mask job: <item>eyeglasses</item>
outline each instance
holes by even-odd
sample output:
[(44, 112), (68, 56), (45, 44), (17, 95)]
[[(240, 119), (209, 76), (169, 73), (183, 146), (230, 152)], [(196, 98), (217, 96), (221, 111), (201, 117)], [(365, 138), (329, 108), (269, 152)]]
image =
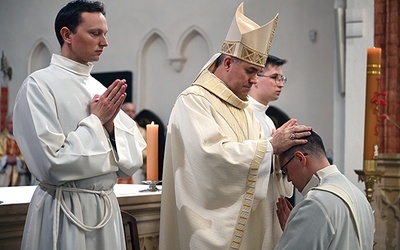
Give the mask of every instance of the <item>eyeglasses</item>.
[[(294, 159), (295, 155), (293, 155), (286, 163), (281, 166), (281, 170), (283, 175), (287, 175), (287, 171), (283, 168), (287, 167), (288, 164)], [(306, 156), (309, 154), (307, 153), (303, 153), (304, 156)]]
[(287, 77), (283, 75), (275, 74), (270, 76), (264, 75), (260, 73), (258, 73), (257, 76), (260, 77), (268, 77), (275, 80), (276, 85), (277, 84), (281, 81), (284, 85), (287, 81)]

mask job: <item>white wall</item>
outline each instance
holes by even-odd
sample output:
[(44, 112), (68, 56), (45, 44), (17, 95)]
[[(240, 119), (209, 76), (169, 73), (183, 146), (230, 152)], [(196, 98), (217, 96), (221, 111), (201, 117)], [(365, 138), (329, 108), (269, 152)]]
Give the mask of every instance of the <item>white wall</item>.
[[(288, 77), (288, 81), (285, 86), (280, 98), (277, 102), (271, 104), (277, 106), (286, 112), (290, 117), (297, 118), (299, 123), (310, 125), (323, 137), (327, 150), (332, 150), (333, 99), (332, 92), (334, 84), (334, 52), (335, 42), (333, 1), (307, 0), (308, 1), (296, 0), (291, 1), (262, 1), (262, 4), (258, 2), (251, 6), (256, 10), (255, 15), (256, 16), (269, 16), (276, 12), (280, 13), (279, 21), (274, 41), (270, 53), (288, 59), (288, 64), (283, 67), (284, 73)], [(313, 30), (317, 31), (317, 40), (313, 43), (309, 38), (309, 32)]]
[[(364, 33), (360, 38), (347, 39), (346, 96), (338, 94), (335, 72), (334, 0), (291, 0), (279, 1), (245, 0), (244, 9), (246, 15), (261, 25), (267, 23), (278, 11), (280, 15), (276, 35), (270, 53), (288, 59), (289, 63), (283, 67), (289, 79), (279, 100), (273, 104), (285, 111), (291, 117), (295, 117), (301, 123), (310, 125), (323, 136), (327, 149), (333, 151), (334, 161), (356, 184), (357, 180), (353, 170), (362, 168), (363, 120), (365, 87), (365, 62), (366, 48), (372, 46), (373, 30), (373, 0), (349, 0), (347, 13), (362, 13)], [(95, 63), (94, 72), (103, 72), (128, 70), (134, 73), (134, 99), (139, 109), (148, 108), (155, 110), (166, 124), (175, 98), (182, 89), (189, 85), (200, 68), (211, 55), (219, 51), (240, 0), (225, 0), (169, 1), (159, 0), (141, 1), (121, 0), (117, 1), (105, 0), (109, 27), (108, 40), (110, 44), (99, 62)], [(4, 51), (14, 72), (10, 87), (9, 105), (13, 106), (17, 90), (29, 71), (29, 57), (38, 41), (42, 41), (52, 53), (60, 51), (53, 31), (54, 19), (57, 12), (68, 0), (0, 0), (0, 49)], [(182, 71), (177, 71), (171, 63), (173, 59), (183, 60)], [(317, 42), (311, 42), (308, 35), (310, 30), (317, 31)]]
[[(167, 124), (169, 112), (176, 97), (182, 89), (189, 85), (197, 72), (209, 57), (220, 49), (236, 9), (241, 1), (214, 1), (210, 0), (191, 2), (155, 0), (151, 2), (125, 1), (106, 1), (109, 30), (108, 38), (110, 45), (94, 68), (94, 72), (129, 70), (134, 72), (134, 97), (139, 109), (151, 107), (151, 100), (164, 99), (167, 109), (157, 112)], [(279, 11), (280, 19), (271, 52), (290, 61), (284, 68), (289, 80), (280, 99), (276, 104), (293, 117), (298, 118), (300, 122), (312, 125), (324, 138), (328, 148), (332, 148), (333, 99), (331, 94), (333, 82), (333, 53), (334, 43), (333, 20), (333, 1), (299, 0), (267, 2), (268, 1), (245, 1), (244, 6), (245, 14), (260, 24), (265, 24)], [(41, 39), (48, 42), (51, 52), (59, 52), (53, 29), (54, 18), (58, 10), (66, 1), (26, 1), (0, 1), (1, 13), (0, 20), (4, 35), (0, 39), (0, 49), (4, 50), (9, 61), (15, 72), (15, 76), (10, 87), (10, 105), (13, 105), (15, 93), (28, 72), (28, 58), (37, 40)], [(151, 76), (147, 71), (150, 65), (146, 66), (140, 57), (144, 41), (153, 30), (157, 30), (162, 36), (161, 42), (165, 48), (157, 47), (160, 57), (149, 56), (155, 67), (151, 68)], [(183, 55), (178, 45), (187, 30), (194, 26), (203, 36), (192, 41), (195, 47), (196, 41), (200, 41), (201, 51), (196, 53), (195, 48), (188, 51), (188, 55)], [(161, 97), (157, 92), (152, 98), (147, 94), (135, 92), (140, 87), (161, 81), (172, 87), (171, 91)], [(170, 59), (185, 56), (189, 65), (191, 58), (200, 58), (179, 74), (170, 71)], [(311, 43), (307, 34), (312, 29), (318, 30), (317, 42)], [(152, 79), (149, 84), (148, 79)]]
[[(366, 83), (366, 64), (367, 48), (374, 46), (373, 39), (374, 41), (374, 2), (370, 0), (366, 1), (362, 0), (350, 0), (348, 4), (346, 13), (348, 21), (362, 20), (361, 30), (362, 36), (354, 38), (346, 38), (346, 44), (347, 48), (346, 55), (346, 88), (345, 111), (344, 150), (344, 156), (345, 174), (352, 182), (357, 183), (361, 190), (365, 190), (364, 183), (358, 183), (357, 176), (354, 172), (355, 169), (363, 169), (363, 163), (364, 127), (365, 105)], [(338, 136), (342, 132), (338, 131)]]

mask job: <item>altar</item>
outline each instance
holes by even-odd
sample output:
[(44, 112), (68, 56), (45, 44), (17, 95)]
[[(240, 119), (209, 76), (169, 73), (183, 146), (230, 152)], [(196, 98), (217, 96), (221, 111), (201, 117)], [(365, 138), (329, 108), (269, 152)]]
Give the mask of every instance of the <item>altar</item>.
[[(140, 192), (147, 189), (148, 185), (130, 184), (118, 184), (114, 186), (114, 191), (118, 199), (121, 209), (131, 214), (136, 218), (138, 227), (140, 244), (141, 249), (158, 249), (159, 227), (161, 200), (161, 186), (157, 186), (160, 190), (155, 192)], [(31, 198), (36, 186), (21, 186), (19, 187), (0, 187), (0, 249), (15, 250), (20, 249), (24, 225), (29, 204)]]

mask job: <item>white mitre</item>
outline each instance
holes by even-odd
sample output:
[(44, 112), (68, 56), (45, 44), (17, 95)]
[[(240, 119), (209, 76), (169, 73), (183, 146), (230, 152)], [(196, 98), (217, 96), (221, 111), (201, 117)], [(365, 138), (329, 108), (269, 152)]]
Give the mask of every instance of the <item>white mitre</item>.
[(195, 81), (206, 68), (212, 71), (216, 60), (222, 53), (228, 55), (238, 58), (242, 60), (261, 67), (264, 67), (271, 47), (278, 21), (278, 14), (269, 22), (263, 26), (260, 26), (248, 18), (243, 13), (243, 2), (238, 7), (227, 35), (221, 49), (221, 52), (214, 54), (204, 66), (195, 78)]
[(264, 68), (271, 46), (278, 21), (278, 14), (269, 22), (261, 27), (243, 14), (243, 3), (241, 3), (237, 9), (236, 13), (221, 49), (221, 53), (233, 56), (250, 63)]

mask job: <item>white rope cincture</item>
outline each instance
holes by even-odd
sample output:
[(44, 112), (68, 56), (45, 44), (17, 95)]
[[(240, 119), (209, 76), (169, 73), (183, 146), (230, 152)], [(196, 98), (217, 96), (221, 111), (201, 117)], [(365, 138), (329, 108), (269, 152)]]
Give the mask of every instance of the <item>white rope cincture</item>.
[[(55, 250), (57, 249), (57, 245), (59, 230), (59, 225), (60, 207), (64, 213), (76, 226), (82, 230), (87, 231), (92, 231), (104, 227), (112, 217), (112, 205), (111, 200), (109, 196), (113, 191), (112, 189), (104, 191), (105, 190), (96, 191), (98, 190), (90, 190), (86, 189), (69, 187), (59, 186), (55, 186), (44, 183), (40, 183), (40, 186), (50, 189), (55, 190), (54, 214), (53, 223), (53, 249)], [(99, 195), (104, 201), (105, 205), (105, 209), (104, 214), (100, 222), (95, 226), (90, 226), (86, 225), (77, 218), (71, 211), (68, 207), (63, 198), (62, 193), (63, 191), (70, 192), (75, 192), (90, 193)]]

